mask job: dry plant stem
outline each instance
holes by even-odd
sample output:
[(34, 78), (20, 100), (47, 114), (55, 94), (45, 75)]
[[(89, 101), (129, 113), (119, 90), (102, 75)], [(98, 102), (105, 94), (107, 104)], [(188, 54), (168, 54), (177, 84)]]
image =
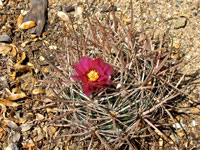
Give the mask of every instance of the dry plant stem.
[[(76, 42), (75, 46), (76, 44), (76, 50), (80, 49), (79, 48), (78, 46), (79, 44), (79, 40), (78, 36), (75, 31), (73, 22), (71, 18), (72, 18), (70, 15), (69, 19), (70, 18), (71, 25), (73, 33), (75, 36)], [(79, 60), (80, 58), (80, 54), (78, 52)]]
[[(97, 21), (100, 27), (100, 29), (103, 35), (105, 40), (107, 43), (105, 44), (109, 45), (109, 53), (107, 54), (110, 54), (111, 48), (110, 50), (110, 45), (115, 51), (117, 55), (117, 52), (120, 52), (115, 45), (116, 45), (112, 36), (113, 35), (108, 34), (105, 29), (106, 28), (102, 26), (104, 25), (100, 25), (102, 24), (98, 21)], [(116, 22), (116, 17), (114, 17), (114, 22)], [(113, 30), (109, 28), (111, 32)]]
[(67, 82), (72, 82), (70, 80), (66, 78), (65, 74), (62, 72), (53, 64), (51, 62), (42, 51), (39, 51), (43, 54), (42, 55), (49, 64), (59, 73), (61, 74), (59, 75), (62, 75), (65, 79)]
[(115, 150), (119, 149), (120, 146), (123, 145), (124, 141), (120, 140), (115, 146), (114, 148)]
[(129, 146), (129, 149), (132, 150), (138, 150), (138, 149), (134, 144), (134, 148), (131, 142), (126, 138), (127, 139), (125, 139)]
[(59, 81), (45, 80), (38, 80), (38, 82), (40, 82), (50, 84), (66, 84), (68, 86), (75, 84), (77, 82), (71, 81)]
[(95, 132), (96, 136), (97, 136), (103, 145), (104, 145), (105, 149), (110, 150), (114, 150), (113, 146), (112, 148), (111, 145), (108, 144), (100, 135), (98, 130), (96, 131)]
[(118, 138), (115, 134), (115, 131), (109, 130), (103, 131), (102, 129), (101, 134), (102, 136), (103, 134), (103, 136), (112, 138), (116, 140)]
[[(78, 109), (77, 107), (76, 109), (68, 111), (69, 112), (66, 112), (58, 117), (54, 119), (49, 123), (51, 124), (55, 122), (55, 121), (60, 119), (66, 116), (67, 116), (72, 113), (78, 110)], [(83, 107), (79, 108), (79, 109), (83, 109), (85, 107)]]
[[(55, 90), (57, 89), (51, 88), (51, 90), (60, 101), (61, 99), (61, 97), (59, 96), (57, 91)], [(68, 95), (67, 98), (69, 98)]]
[(87, 150), (91, 150), (93, 142), (94, 142), (94, 136), (92, 136)]
[(89, 131), (87, 132), (74, 134), (64, 134), (60, 137), (67, 137), (65, 136), (72, 137), (77, 137), (89, 135), (91, 132)]
[(148, 134), (150, 135), (131, 135), (132, 140), (133, 139), (135, 139), (139, 138), (144, 139), (148, 137), (149, 138), (153, 136), (153, 134)]
[(170, 53), (167, 54), (167, 55), (161, 63), (157, 63), (160, 65), (158, 66), (154, 69), (153, 74), (157, 74), (158, 72), (166, 63), (167, 62), (170, 55)]
[[(114, 27), (113, 32), (115, 32), (116, 34), (118, 26), (118, 22), (116, 20), (115, 10), (114, 10), (110, 13), (112, 13), (113, 19), (113, 23)], [(111, 7), (113, 7), (112, 5)], [(109, 14), (109, 16), (110, 16), (110, 15)]]
[(71, 124), (53, 124), (53, 126), (58, 127), (66, 127), (64, 128), (68, 127), (71, 127), (73, 125)]
[[(102, 47), (104, 51), (104, 52), (109, 54), (109, 53), (105, 47), (105, 44), (110, 45), (106, 42), (108, 42), (106, 36), (107, 34), (104, 28), (99, 21), (95, 15), (95, 18), (97, 22), (99, 27), (102, 34), (102, 38), (101, 36), (102, 40), (102, 43), (100, 44), (104, 45)], [(104, 53), (103, 52), (103, 54), (104, 54)]]
[(67, 37), (64, 38), (65, 48), (66, 54), (67, 60), (66, 58), (67, 67), (71, 67), (70, 64), (70, 59), (69, 55), (70, 57), (69, 52), (68, 46)]
[[(187, 88), (187, 86), (181, 90), (180, 90), (177, 88), (183, 79), (184, 79), (185, 75), (184, 75), (180, 78), (179, 82), (175, 85), (177, 86), (174, 86), (170, 83), (165, 83), (170, 86), (181, 94), (188, 95), (188, 94), (183, 91)], [(161, 77), (158, 78), (162, 81), (163, 81), (165, 80)]]
[(103, 49), (101, 44), (99, 44), (88, 37), (85, 37), (87, 41), (91, 43), (96, 47), (101, 48), (99, 49)]
[(167, 109), (163, 106), (162, 106), (167, 113), (174, 123), (175, 125), (176, 122), (174, 118), (171, 113), (170, 113), (168, 109)]
[(127, 138), (131, 133), (132, 135), (133, 136), (138, 129), (137, 128), (140, 122), (140, 119), (138, 119), (133, 125), (126, 129), (128, 130), (126, 130), (127, 136), (126, 134)]
[(143, 82), (141, 86), (143, 86), (147, 84), (150, 79), (151, 77), (152, 79), (154, 65), (153, 64), (153, 60), (151, 60), (152, 69), (150, 71), (144, 82)]
[[(89, 101), (92, 106), (93, 105), (97, 108), (99, 108), (103, 111), (100, 113), (104, 112), (105, 114), (104, 115), (108, 114), (107, 113), (107, 110), (104, 106), (104, 105), (99, 104), (95, 102), (88, 97), (87, 98), (84, 94), (80, 93), (73, 89), (74, 91), (78, 93)], [(91, 105), (88, 106), (89, 108), (90, 106)], [(95, 110), (96, 111), (98, 112), (99, 111)]]
[(131, 25), (130, 27), (132, 30), (133, 26), (133, 2), (134, 1), (130, 0), (131, 12)]
[(102, 48), (99, 43), (100, 43), (97, 37), (96, 38), (97, 33), (96, 33), (94, 28), (93, 25), (92, 25), (89, 17), (87, 17), (88, 22), (90, 26), (92, 34), (94, 40), (91, 40), (91, 41), (96, 43), (96, 45), (100, 45), (98, 46)]
[[(86, 44), (87, 46), (85, 39), (86, 38), (80, 38), (83, 39), (83, 45), (82, 43), (83, 47), (82, 49), (83, 53), (82, 56), (86, 56)], [(84, 36), (81, 31), (81, 37), (85, 37)]]
[(55, 106), (55, 103), (49, 103), (51, 104), (47, 104), (43, 106), (37, 107), (33, 107), (32, 109), (33, 111), (38, 110), (49, 107), (51, 107)]
[(154, 106), (150, 109), (142, 113), (142, 116), (144, 116), (152, 112), (156, 109), (160, 107), (165, 103), (170, 100), (180, 95), (179, 92), (178, 94), (172, 95), (169, 97), (161, 101), (161, 102)]
[(164, 70), (157, 74), (157, 76), (159, 76), (163, 74), (165, 74), (165, 73), (170, 71), (170, 72), (185, 64), (184, 62), (181, 63), (174, 66)]
[[(66, 89), (67, 90), (69, 88), (68, 85), (66, 87), (62, 87), (62, 89), (61, 90), (56, 92), (56, 94), (57, 96), (61, 94), (63, 91), (64, 93)], [(55, 94), (55, 91), (52, 87), (52, 89)], [(65, 96), (68, 98), (69, 100), (69, 96)]]
[[(174, 144), (175, 142), (170, 139), (162, 132), (151, 123), (148, 119), (144, 118), (143, 119), (144, 121), (151, 126), (154, 130), (158, 132), (160, 136), (162, 136), (166, 141), (170, 141), (169, 140), (173, 142)], [(176, 143), (176, 145), (177, 145), (177, 144)]]
[[(72, 137), (73, 136), (68, 136), (70, 137), (67, 137), (66, 143), (69, 143)], [(74, 130), (74, 128), (72, 128), (68, 131), (68, 135), (70, 135)], [(58, 136), (57, 139), (60, 139), (58, 138), (62, 136)]]

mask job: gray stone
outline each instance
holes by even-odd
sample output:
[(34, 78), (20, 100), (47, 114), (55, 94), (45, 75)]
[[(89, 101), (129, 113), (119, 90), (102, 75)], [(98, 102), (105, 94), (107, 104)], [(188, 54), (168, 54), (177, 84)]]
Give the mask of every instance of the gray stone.
[(61, 5), (57, 5), (56, 8), (58, 11), (62, 11), (62, 6)]
[(174, 21), (174, 25), (173, 23), (174, 29), (178, 29), (183, 28), (185, 27), (187, 23), (187, 19), (183, 17), (179, 18), (175, 20)]
[(6, 34), (2, 34), (4, 35), (0, 35), (0, 42), (2, 42), (11, 43), (12, 41), (10, 37)]
[(44, 27), (46, 22), (47, 8), (47, 0), (31, 0), (31, 5), (30, 10), (23, 19), (23, 22), (29, 21), (33, 21), (37, 23), (36, 27), (29, 29), (30, 33), (36, 33), (39, 37), (42, 34), (43, 30)]

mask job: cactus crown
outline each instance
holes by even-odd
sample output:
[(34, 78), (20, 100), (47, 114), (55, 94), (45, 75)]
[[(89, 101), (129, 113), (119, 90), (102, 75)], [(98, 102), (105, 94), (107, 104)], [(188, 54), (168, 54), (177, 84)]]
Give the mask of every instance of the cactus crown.
[[(112, 66), (113, 70), (110, 85), (105, 88), (99, 88), (89, 97), (84, 94), (82, 89), (82, 85), (77, 82), (72, 84), (59, 84), (54, 90), (57, 95), (57, 99), (62, 100), (62, 109), (66, 112), (60, 115), (64, 116), (53, 123), (57, 124), (61, 123), (68, 129), (68, 133), (67, 137), (79, 137), (86, 140), (89, 148), (96, 148), (92, 144), (96, 141), (106, 149), (117, 149), (125, 147), (139, 148), (137, 145), (141, 143), (147, 137), (153, 136), (152, 132), (159, 132), (164, 139), (168, 139), (161, 132), (159, 124), (166, 118), (168, 111), (165, 104), (177, 98), (180, 94), (176, 89), (182, 85), (176, 75), (179, 65), (173, 62), (171, 58), (172, 44), (172, 40), (167, 37), (163, 37), (158, 40), (154, 40), (151, 36), (146, 34), (145, 31), (139, 32), (125, 25), (115, 16), (114, 20), (109, 18), (104, 22), (100, 20), (92, 18), (88, 18), (87, 27), (79, 26), (75, 32), (68, 31), (66, 37), (69, 44), (77, 46), (69, 46), (63, 54), (66, 59), (57, 58), (60, 60), (60, 64), (64, 63), (66, 66), (62, 69), (69, 78), (74, 70), (74, 63), (78, 62), (80, 57), (84, 55), (94, 58), (99, 58), (103, 59)], [(90, 81), (94, 82), (100, 78), (99, 72), (92, 70), (87, 75)], [(107, 23), (108, 22), (115, 22), (115, 24)], [(96, 146), (97, 149), (102, 146)]]

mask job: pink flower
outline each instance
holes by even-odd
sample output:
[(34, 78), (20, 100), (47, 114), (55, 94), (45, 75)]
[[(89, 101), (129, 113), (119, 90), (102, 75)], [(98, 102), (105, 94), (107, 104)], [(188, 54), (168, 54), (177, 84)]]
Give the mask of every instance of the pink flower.
[(82, 57), (77, 65), (76, 63), (75, 65), (75, 69), (77, 73), (77, 75), (75, 74), (71, 75), (74, 80), (80, 80), (82, 83), (83, 88), (83, 92), (88, 96), (95, 90), (98, 88), (104, 87), (106, 85), (110, 85), (110, 80), (112, 72), (112, 68), (109, 64), (105, 63), (102, 59), (96, 59), (94, 60), (88, 57)]

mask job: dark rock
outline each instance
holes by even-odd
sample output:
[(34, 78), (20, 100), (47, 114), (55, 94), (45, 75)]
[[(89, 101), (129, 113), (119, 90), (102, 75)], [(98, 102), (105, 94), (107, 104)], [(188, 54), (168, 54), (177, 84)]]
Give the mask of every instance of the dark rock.
[(31, 0), (31, 5), (30, 10), (25, 17), (24, 16), (23, 22), (30, 21), (34, 21), (36, 23), (36, 27), (29, 29), (30, 33), (36, 33), (38, 37), (39, 36), (42, 34), (46, 21), (47, 15), (47, 0)]
[(185, 1), (182, 0), (177, 0), (177, 2), (179, 5)]
[(113, 11), (117, 11), (117, 7), (113, 5), (108, 8), (106, 7), (102, 9), (101, 13), (104, 13)]
[(10, 37), (6, 34), (2, 34), (4, 35), (0, 35), (0, 42), (2, 42), (11, 43), (12, 41)]
[(75, 11), (75, 10), (74, 6), (68, 6), (64, 8), (66, 9), (65, 10), (67, 13)]

